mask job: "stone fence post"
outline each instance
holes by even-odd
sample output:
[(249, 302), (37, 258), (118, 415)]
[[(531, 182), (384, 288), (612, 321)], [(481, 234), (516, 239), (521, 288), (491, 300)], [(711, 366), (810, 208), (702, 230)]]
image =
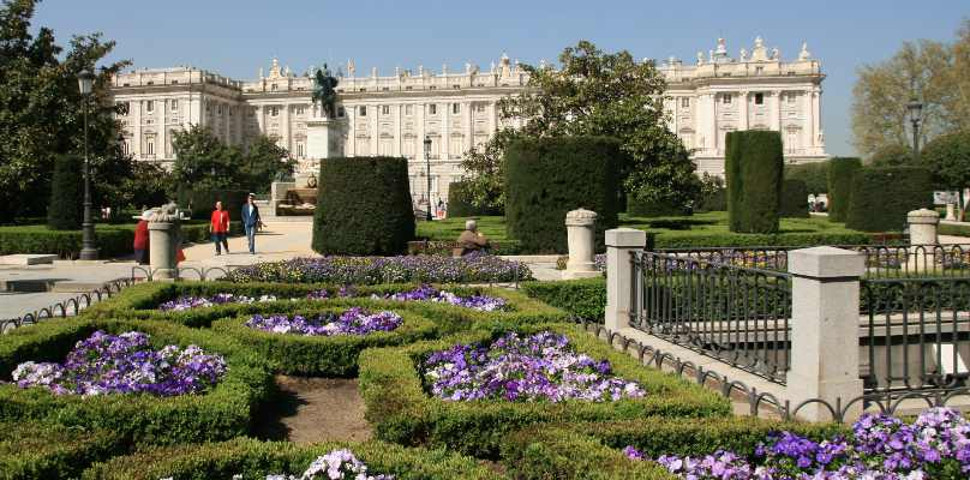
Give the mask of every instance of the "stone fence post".
[(938, 244), (938, 237), (937, 232), (939, 221), (939, 215), (935, 210), (923, 209), (910, 211), (907, 215), (910, 237), (910, 252), (908, 262), (908, 271), (913, 272), (922, 272), (931, 271), (936, 268), (935, 257), (935, 249)]
[(633, 278), (633, 269), (631, 253), (644, 248), (646, 244), (646, 232), (639, 230), (627, 228), (619, 228), (606, 231), (607, 263), (607, 303), (605, 311), (605, 327), (613, 331), (628, 327), (630, 323), (630, 311), (632, 300)]
[(581, 208), (567, 213), (565, 220), (567, 231), (568, 249), (569, 255), (566, 267), (562, 276), (564, 280), (596, 277), (602, 275), (594, 268), (595, 240), (594, 226), (597, 216), (595, 212)]
[[(786, 390), (793, 409), (803, 402), (813, 399), (822, 399), (835, 409), (838, 398), (841, 402), (844, 410), (848, 402), (864, 394), (863, 382), (859, 377), (860, 277), (865, 271), (865, 257), (862, 253), (825, 246), (796, 250), (789, 253), (789, 271), (792, 275), (791, 364), (786, 380)], [(799, 418), (812, 421), (832, 420), (831, 412), (821, 404), (811, 403), (803, 406), (796, 412)], [(844, 415), (847, 422), (861, 415), (862, 403), (856, 402)]]
[(177, 266), (177, 252), (180, 233), (180, 214), (174, 204), (169, 204), (156, 211), (150, 216), (148, 227), (150, 238), (150, 266), (153, 280), (169, 280), (176, 278)]

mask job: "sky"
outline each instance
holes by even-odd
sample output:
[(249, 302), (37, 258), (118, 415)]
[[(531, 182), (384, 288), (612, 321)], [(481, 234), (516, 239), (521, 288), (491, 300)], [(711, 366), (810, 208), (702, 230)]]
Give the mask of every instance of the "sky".
[(906, 40), (924, 39), (952, 42), (963, 18), (970, 18), (970, 0), (852, 0), (776, 1), (530, 0), (445, 1), (297, 0), (43, 0), (38, 7), (35, 24), (52, 28), (62, 44), (67, 44), (71, 35), (98, 32), (118, 43), (109, 60), (129, 59), (137, 69), (192, 65), (241, 80), (255, 79), (261, 66), (267, 71), (274, 56), (297, 73), (324, 62), (342, 65), (353, 58), (359, 75), (377, 67), (382, 75), (391, 75), (396, 67), (417, 70), (418, 64), (439, 72), (445, 63), (451, 71), (461, 71), (467, 61), (486, 69), (504, 53), (525, 63), (537, 64), (542, 59), (554, 61), (563, 48), (585, 38), (606, 51), (628, 50), (637, 58), (665, 59), (673, 55), (692, 63), (697, 51), (714, 49), (717, 37), (725, 37), (730, 54), (736, 58), (741, 47), (750, 50), (756, 36), (761, 35), (769, 48), (778, 46), (785, 60), (795, 59), (804, 40), (823, 67), (822, 125), (830, 155), (854, 155), (849, 117), (857, 68), (889, 59)]

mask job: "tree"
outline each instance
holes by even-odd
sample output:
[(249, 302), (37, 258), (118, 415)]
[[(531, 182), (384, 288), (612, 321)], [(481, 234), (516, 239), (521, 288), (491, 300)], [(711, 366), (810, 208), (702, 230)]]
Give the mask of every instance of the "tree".
[(193, 125), (187, 131), (174, 132), (173, 147), (176, 157), (172, 172), (173, 180), (177, 186), (197, 190), (216, 190), (242, 186), (239, 181), (242, 155), (239, 149), (228, 146), (218, 139), (208, 127)]
[(277, 144), (277, 139), (266, 135), (260, 135), (251, 142), (243, 159), (239, 170), (241, 183), (251, 192), (262, 193), (269, 191), (272, 182), (280, 176), (292, 175), (296, 162), (290, 158), (287, 150)]
[(966, 201), (964, 197), (964, 190), (970, 183), (970, 129), (940, 136), (930, 142), (922, 152), (922, 158), (927, 166), (933, 171), (935, 187), (947, 190), (955, 190), (959, 192), (959, 218), (963, 219), (965, 215)]
[(49, 228), (56, 230), (76, 230), (81, 228), (82, 222), (82, 208), (83, 194), (81, 178), (81, 164), (80, 159), (73, 155), (61, 155), (56, 158), (52, 181), (51, 196), (47, 215)]
[(886, 145), (912, 146), (912, 134), (906, 105), (914, 96), (923, 103), (920, 133), (920, 144), (946, 132), (970, 127), (970, 18), (963, 23), (955, 43), (949, 44), (925, 40), (904, 43), (898, 52), (889, 60), (860, 68), (857, 82), (853, 91), (852, 126), (856, 148), (867, 157)]
[[(7, 0), (0, 7), (0, 128), (0, 205), (0, 222), (8, 222), (18, 216), (43, 216), (49, 199), (54, 157), (63, 154), (80, 154), (83, 150), (83, 125), (81, 96), (77, 84), (77, 73), (98, 64), (113, 48), (115, 42), (105, 41), (100, 34), (74, 36), (67, 50), (57, 44), (52, 30), (45, 27), (31, 28), (37, 0)], [(108, 197), (100, 187), (119, 184), (122, 179), (114, 167), (127, 161), (122, 154), (118, 140), (120, 127), (112, 115), (116, 108), (109, 98), (108, 86), (112, 75), (129, 63), (116, 62), (97, 69), (93, 97), (89, 103), (89, 154), (92, 165), (95, 200)]]
[(475, 200), (481, 206), (492, 206), (488, 202), (503, 204), (504, 153), (511, 141), (520, 138), (538, 138), (584, 136), (607, 136), (619, 139), (626, 157), (621, 167), (624, 189), (639, 200), (686, 205), (695, 195), (701, 184), (694, 174), (695, 168), (687, 151), (677, 137), (666, 128), (663, 108), (665, 80), (652, 61), (637, 62), (629, 52), (605, 53), (589, 41), (581, 41), (575, 46), (564, 49), (559, 58), (561, 69), (528, 66), (521, 66), (529, 76), (528, 87), (522, 95), (502, 99), (499, 103), (501, 120), (522, 119), (524, 123), (518, 128), (505, 127), (487, 143), (467, 153), (461, 166), (473, 176), (467, 180), (476, 187)]
[(866, 160), (866, 165), (876, 167), (914, 166), (913, 151), (911, 147), (903, 144), (885, 144), (873, 152)]
[(148, 162), (133, 162), (132, 173), (121, 186), (119, 195), (121, 195), (120, 201), (124, 204), (136, 208), (161, 206), (166, 203), (169, 198), (168, 192), (173, 184), (171, 173), (156, 163)]

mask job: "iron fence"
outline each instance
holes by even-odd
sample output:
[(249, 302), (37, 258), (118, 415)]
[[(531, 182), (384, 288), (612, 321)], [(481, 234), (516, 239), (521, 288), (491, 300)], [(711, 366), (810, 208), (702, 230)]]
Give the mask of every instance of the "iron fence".
[(631, 325), (648, 333), (720, 360), (775, 382), (783, 383), (789, 365), (791, 301), (791, 277), (786, 273), (765, 269), (738, 266), (687, 256), (641, 251), (633, 252), (634, 278), (632, 296)]
[(140, 280), (133, 277), (119, 279), (105, 283), (100, 287), (89, 292), (81, 293), (75, 296), (43, 308), (38, 309), (15, 318), (0, 319), (0, 334), (22, 326), (34, 324), (46, 319), (65, 318), (78, 315), (83, 310), (96, 303), (118, 294), (125, 288), (136, 283)]

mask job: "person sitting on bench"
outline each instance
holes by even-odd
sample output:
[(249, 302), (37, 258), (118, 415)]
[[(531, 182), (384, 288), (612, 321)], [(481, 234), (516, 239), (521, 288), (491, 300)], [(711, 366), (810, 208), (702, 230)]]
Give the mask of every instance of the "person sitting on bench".
[(461, 250), (460, 255), (464, 256), (474, 252), (487, 252), (490, 247), (490, 243), (485, 235), (477, 231), (477, 222), (474, 220), (467, 220), (465, 224), (465, 229), (458, 238), (457, 244)]

